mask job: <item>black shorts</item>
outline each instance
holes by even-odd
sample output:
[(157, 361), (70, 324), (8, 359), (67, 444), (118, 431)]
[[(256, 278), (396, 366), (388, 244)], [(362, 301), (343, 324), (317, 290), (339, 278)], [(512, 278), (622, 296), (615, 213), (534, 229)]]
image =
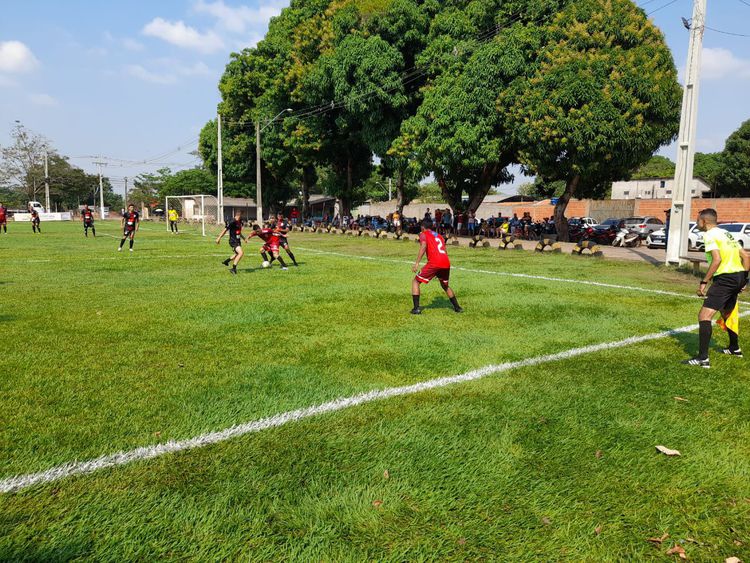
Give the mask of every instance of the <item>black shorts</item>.
[(229, 245), (236, 254), (237, 252), (237, 248), (241, 248), (241, 241), (229, 239)]
[(133, 229), (131, 230), (125, 229), (123, 233), (123, 237), (127, 238), (128, 237), (134, 236), (136, 231)]
[(84, 228), (92, 228), (94, 225), (92, 221), (90, 222), (84, 222)]
[(283, 248), (287, 248), (289, 246), (288, 241), (286, 237), (279, 237), (279, 247)]
[(703, 304), (704, 307), (715, 310), (730, 310), (734, 308), (741, 290), (744, 286), (746, 281), (746, 272), (738, 272), (738, 273), (715, 275), (712, 284), (708, 291)]

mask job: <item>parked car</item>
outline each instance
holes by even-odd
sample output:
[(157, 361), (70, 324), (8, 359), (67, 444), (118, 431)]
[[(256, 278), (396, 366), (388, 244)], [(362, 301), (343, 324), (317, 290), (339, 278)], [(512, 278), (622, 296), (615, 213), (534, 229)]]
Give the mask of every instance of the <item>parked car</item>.
[(569, 223), (574, 222), (581, 225), (588, 227), (594, 227), (598, 224), (593, 218), (589, 217), (574, 217), (569, 219)]
[(642, 238), (646, 238), (651, 233), (664, 227), (664, 222), (655, 217), (649, 216), (641, 216), (639, 217), (631, 217), (624, 220), (626, 228), (631, 231), (637, 232)]
[(719, 227), (729, 232), (734, 239), (738, 241), (743, 248), (750, 249), (750, 223), (726, 223), (724, 224), (719, 224)]
[[(697, 229), (697, 224), (694, 222), (690, 222), (688, 238), (689, 242), (689, 250), (703, 250), (703, 233)], [(647, 237), (646, 241), (648, 248), (666, 248), (667, 234), (666, 227), (653, 232)]]

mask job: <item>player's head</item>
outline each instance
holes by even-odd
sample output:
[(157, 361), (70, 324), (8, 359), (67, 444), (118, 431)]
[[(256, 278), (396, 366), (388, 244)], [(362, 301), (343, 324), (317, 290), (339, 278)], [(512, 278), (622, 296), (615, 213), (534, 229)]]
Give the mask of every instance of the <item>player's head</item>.
[(718, 218), (716, 210), (711, 208), (700, 211), (697, 220), (697, 224), (698, 228), (702, 231), (706, 231), (715, 226), (718, 222)]
[(135, 208), (134, 203), (133, 205), (132, 203), (128, 205), (128, 210), (132, 212)]
[(426, 219), (421, 222), (421, 225), (422, 231), (431, 230), (433, 227), (433, 222), (430, 220)]
[(84, 204), (84, 209), (88, 210), (89, 209), (89, 205), (88, 204)]
[(234, 218), (236, 221), (240, 221), (241, 219), (241, 212), (238, 211), (234, 213)]
[(256, 223), (252, 225), (252, 230), (257, 232), (258, 231), (262, 230), (261, 229), (260, 225), (259, 225)]

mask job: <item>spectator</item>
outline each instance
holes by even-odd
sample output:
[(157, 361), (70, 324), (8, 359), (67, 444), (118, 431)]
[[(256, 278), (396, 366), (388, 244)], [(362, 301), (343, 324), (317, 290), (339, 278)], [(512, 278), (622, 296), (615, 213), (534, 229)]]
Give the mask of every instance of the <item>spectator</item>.
[(464, 213), (460, 211), (459, 210), (456, 214), (457, 232), (458, 237), (459, 235), (460, 237), (463, 232), (464, 220)]
[(474, 211), (470, 211), (469, 210), (467, 223), (468, 227), (468, 232), (469, 236), (474, 236), (475, 234), (476, 222), (476, 218), (475, 213)]
[(300, 215), (299, 211), (298, 211), (297, 207), (293, 207), (290, 213), (290, 217), (292, 225), (297, 225), (299, 221)]
[(429, 208), (428, 207), (424, 215), (424, 220), (427, 221), (432, 221), (432, 216)]
[(518, 218), (515, 212), (509, 222), (509, 232), (514, 235), (519, 235), (519, 230), (521, 222)]
[(435, 218), (434, 222), (437, 228), (438, 232), (440, 232), (442, 228), (442, 222), (441, 224), (443, 212), (441, 209), (436, 209), (434, 214)]
[(450, 209), (446, 209), (442, 216), (442, 220), (444, 232), (447, 236), (448, 235), (452, 234), (452, 218)]

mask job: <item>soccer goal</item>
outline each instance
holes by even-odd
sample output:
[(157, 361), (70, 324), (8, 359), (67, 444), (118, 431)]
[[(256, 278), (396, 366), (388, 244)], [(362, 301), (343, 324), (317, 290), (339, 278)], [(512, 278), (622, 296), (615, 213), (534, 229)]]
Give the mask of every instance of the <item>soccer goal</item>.
[[(216, 196), (206, 195), (186, 195), (182, 196), (166, 196), (165, 213), (167, 231), (185, 231), (206, 236), (207, 231), (212, 234), (218, 222), (218, 201)], [(177, 222), (170, 221), (170, 212), (177, 212)]]

